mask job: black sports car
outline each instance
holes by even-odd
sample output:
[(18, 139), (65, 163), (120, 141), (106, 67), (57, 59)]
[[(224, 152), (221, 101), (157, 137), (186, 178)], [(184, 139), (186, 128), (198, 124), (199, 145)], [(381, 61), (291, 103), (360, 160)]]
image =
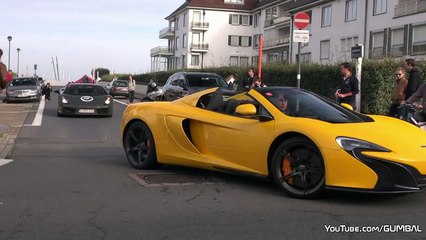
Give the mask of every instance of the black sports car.
[[(102, 86), (98, 85), (90, 84), (72, 84), (68, 85), (58, 99), (58, 116), (103, 116), (111, 117), (113, 113), (113, 100), (111, 96), (107, 94), (106, 90)], [(56, 93), (60, 93), (57, 89)]]

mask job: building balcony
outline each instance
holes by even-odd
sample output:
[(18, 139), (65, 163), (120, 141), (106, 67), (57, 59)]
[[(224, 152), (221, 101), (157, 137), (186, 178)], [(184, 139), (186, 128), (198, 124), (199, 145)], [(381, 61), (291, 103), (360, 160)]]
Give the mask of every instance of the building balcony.
[(408, 15), (415, 14), (419, 13), (426, 12), (426, 0), (413, 0), (397, 4), (395, 7), (395, 17), (400, 17)]
[(272, 26), (290, 22), (291, 18), (289, 16), (285, 15), (281, 15), (265, 21), (265, 27), (270, 27)]
[(205, 43), (192, 43), (191, 46), (191, 50), (194, 52), (207, 52), (209, 49), (209, 44)]
[(198, 30), (207, 31), (209, 28), (209, 22), (205, 21), (193, 21), (192, 24), (192, 29), (194, 30)]
[(264, 41), (264, 48), (280, 47), (281, 46), (288, 45), (290, 42), (290, 35), (285, 35), (287, 36), (281, 36), (277, 38), (273, 39), (269, 39)]
[(159, 38), (162, 39), (167, 39), (174, 38), (174, 33), (175, 33), (174, 29), (170, 27), (167, 27), (163, 29), (159, 32)]
[(152, 49), (151, 50), (151, 57), (164, 56), (164, 57), (169, 56), (173, 56), (174, 52), (173, 54), (173, 50), (166, 46), (158, 46), (160, 47), (156, 47)]

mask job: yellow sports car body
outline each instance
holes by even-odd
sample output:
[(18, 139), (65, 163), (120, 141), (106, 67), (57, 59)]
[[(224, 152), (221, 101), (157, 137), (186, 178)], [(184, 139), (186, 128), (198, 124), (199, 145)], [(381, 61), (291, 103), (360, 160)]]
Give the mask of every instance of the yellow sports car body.
[(426, 132), (404, 121), (382, 116), (371, 116), (359, 114), (317, 95), (301, 89), (280, 87), (256, 89), (227, 98), (219, 89), (211, 89), (193, 94), (172, 102), (153, 102), (128, 105), (123, 116), (121, 128), (123, 145), (129, 162), (133, 167), (140, 169), (154, 168), (161, 164), (170, 164), (260, 176), (271, 177), (280, 189), (291, 196), (302, 198), (317, 197), (325, 188), (375, 192), (415, 192), (426, 188)]

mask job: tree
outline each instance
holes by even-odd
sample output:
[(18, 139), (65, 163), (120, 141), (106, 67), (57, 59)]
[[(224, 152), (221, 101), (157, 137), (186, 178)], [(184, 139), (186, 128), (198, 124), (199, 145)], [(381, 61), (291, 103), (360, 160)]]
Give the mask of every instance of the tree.
[(100, 75), (97, 77), (101, 77), (101, 78), (106, 75), (109, 75), (110, 74), (110, 70), (106, 68), (96, 68), (96, 72)]

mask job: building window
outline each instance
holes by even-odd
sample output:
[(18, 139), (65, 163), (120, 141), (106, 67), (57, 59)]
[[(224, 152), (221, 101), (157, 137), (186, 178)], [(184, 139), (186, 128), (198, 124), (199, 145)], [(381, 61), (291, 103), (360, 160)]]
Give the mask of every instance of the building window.
[(179, 37), (176, 37), (175, 44), (176, 42), (175, 49), (178, 50), (179, 49), (179, 45), (180, 41), (179, 43)]
[(260, 36), (259, 34), (255, 34), (253, 37), (253, 46), (254, 48), (258, 48), (259, 46)]
[(230, 24), (233, 25), (240, 25), (240, 18), (238, 14), (231, 14), (230, 17)]
[(384, 32), (376, 32), (372, 34), (372, 41), (371, 54), (372, 58), (382, 58), (384, 53)]
[(322, 8), (322, 18), (321, 25), (322, 27), (326, 27), (331, 26), (332, 16), (332, 6), (330, 5)]
[(185, 69), (186, 67), (186, 56), (184, 55), (182, 55), (182, 69)]
[(391, 39), (390, 55), (393, 57), (402, 57), (404, 54), (404, 37), (405, 33), (404, 28), (399, 28), (401, 29), (393, 29), (390, 31), (391, 37), (390, 35)]
[(228, 37), (228, 45), (231, 46), (239, 46), (239, 36), (235, 35), (231, 35), (229, 36)]
[(260, 27), (259, 26), (259, 20), (260, 16), (257, 12), (255, 15), (254, 13), (253, 20), (254, 28)]
[(259, 56), (253, 56), (252, 59), (252, 64), (253, 66), (258, 65)]
[(241, 15), (241, 25), (248, 26), (250, 25), (250, 16), (248, 15)]
[(330, 40), (325, 40), (320, 42), (320, 60), (328, 60), (330, 57)]
[(194, 66), (199, 66), (200, 64), (200, 55), (192, 55), (191, 58), (191, 65)]
[(245, 36), (240, 36), (240, 46), (243, 47), (250, 47), (251, 45), (251, 37)]
[(249, 66), (249, 57), (240, 57), (240, 66), (245, 66), (243, 67)]
[(355, 37), (342, 38), (341, 41), (341, 52), (350, 52), (352, 47), (358, 44), (359, 43), (359, 39), (358, 36), (353, 36)]
[(233, 66), (238, 66), (239, 61), (239, 57), (235, 56), (231, 56), (230, 59), (230, 65)]
[(186, 27), (187, 13), (184, 13), (183, 18), (183, 27)]
[(378, 15), (383, 14), (387, 12), (387, 0), (374, 0), (373, 13), (374, 15)]
[(346, 3), (345, 20), (346, 22), (353, 21), (357, 19), (357, 0), (347, 0)]
[(266, 9), (266, 21), (271, 20), (277, 17), (278, 17), (278, 7), (275, 6), (275, 7), (270, 8)]
[(176, 20), (176, 24), (175, 25), (177, 31), (179, 28), (179, 23), (180, 17), (177, 17)]
[(426, 53), (426, 25), (418, 25), (413, 27), (413, 33), (412, 40), (413, 38), (412, 47), (412, 55), (425, 55)]
[(231, 4), (244, 4), (244, 0), (224, 0), (224, 3)]
[(186, 48), (187, 42), (187, 34), (184, 34), (182, 40), (182, 48)]
[[(305, 53), (300, 54), (300, 61), (303, 63), (307, 63), (311, 62), (311, 53), (309, 52)], [(296, 56), (297, 62), (299, 57), (297, 54)]]

